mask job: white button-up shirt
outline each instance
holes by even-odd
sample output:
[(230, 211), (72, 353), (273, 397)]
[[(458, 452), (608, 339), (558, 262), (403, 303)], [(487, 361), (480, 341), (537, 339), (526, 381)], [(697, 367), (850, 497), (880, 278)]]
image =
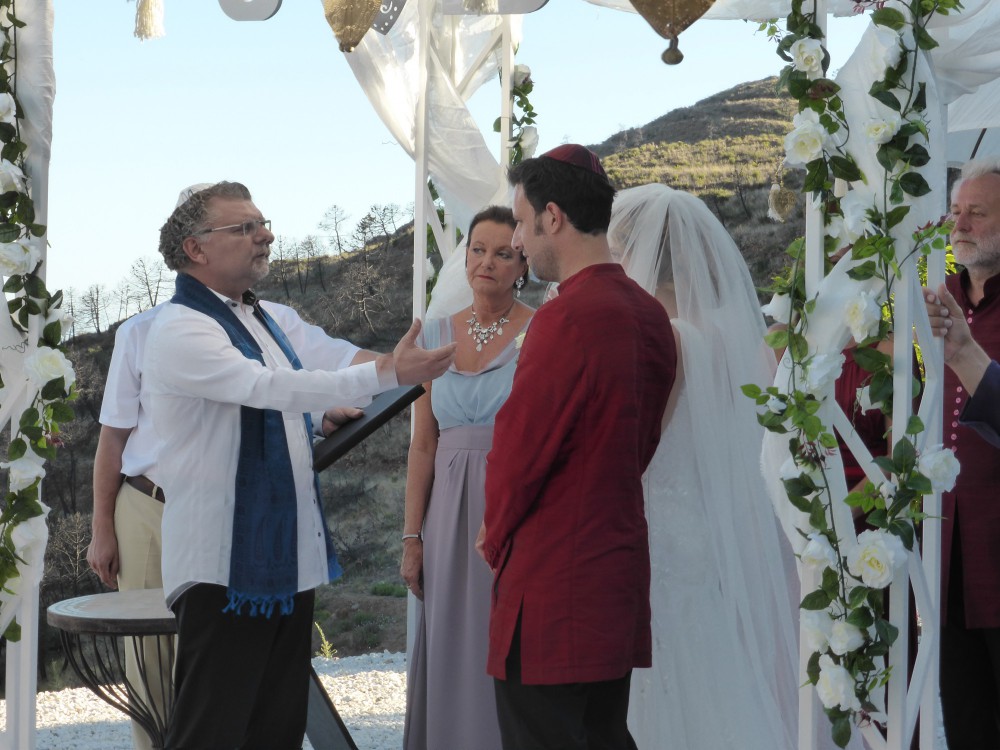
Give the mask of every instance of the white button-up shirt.
[[(296, 372), (249, 305), (220, 296), (254, 337), (263, 350), (264, 364), (248, 358), (233, 346), (223, 328), (210, 317), (183, 305), (169, 304), (158, 314), (149, 332), (143, 374), (154, 427), (159, 439), (160, 479), (167, 499), (163, 519), (163, 583), (168, 604), (195, 582), (228, 585), (242, 406), (282, 411), (294, 478), (298, 519), (298, 591), (307, 590), (327, 581), (327, 561), (319, 505), (313, 486), (311, 436), (307, 435), (302, 414), (335, 406), (363, 405), (375, 394), (396, 386), (394, 375), (381, 384), (374, 362), (346, 368), (359, 349), (348, 343), (330, 338), (319, 328), (305, 324), (297, 315), (281, 316), (282, 327), (304, 367)], [(275, 308), (265, 303), (270, 314)]]

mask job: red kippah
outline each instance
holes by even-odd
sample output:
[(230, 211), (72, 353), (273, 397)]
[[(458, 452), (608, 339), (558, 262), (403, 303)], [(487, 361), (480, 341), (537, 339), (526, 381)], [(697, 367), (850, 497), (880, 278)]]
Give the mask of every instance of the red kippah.
[(563, 144), (541, 155), (540, 158), (548, 158), (569, 164), (587, 170), (600, 176), (606, 180), (608, 179), (597, 155), (588, 149), (578, 144)]

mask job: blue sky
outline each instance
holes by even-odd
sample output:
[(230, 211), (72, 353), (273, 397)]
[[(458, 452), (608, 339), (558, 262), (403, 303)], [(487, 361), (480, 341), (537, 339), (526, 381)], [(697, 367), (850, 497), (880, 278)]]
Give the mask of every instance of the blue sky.
[[(246, 183), (277, 234), (296, 239), (315, 233), (326, 209), (335, 204), (347, 211), (351, 227), (373, 203), (409, 205), (413, 199), (413, 165), (371, 109), (324, 19), (321, 0), (287, 0), (271, 20), (253, 23), (232, 21), (213, 0), (166, 0), (166, 37), (141, 43), (132, 36), (135, 4), (118, 0), (55, 0), (54, 52), (57, 82), (50, 181), (48, 282), (51, 289), (72, 287), (81, 292), (92, 284), (117, 285), (137, 257), (155, 257), (159, 227), (172, 209), (179, 189), (191, 183), (231, 178)], [(701, 21), (680, 37), (685, 62), (672, 68), (659, 61), (666, 44), (638, 15), (599, 8), (581, 0), (554, 0), (527, 18), (517, 61), (531, 66), (536, 86), (533, 94), (542, 150), (566, 141), (597, 143), (623, 128), (641, 125), (675, 108), (687, 106), (738, 83), (778, 73), (781, 65), (772, 45), (753, 23)], [(834, 67), (845, 60), (867, 22), (863, 18), (833, 21), (830, 36)], [(499, 110), (499, 85), (487, 84), (474, 99), (474, 111), (488, 129)]]

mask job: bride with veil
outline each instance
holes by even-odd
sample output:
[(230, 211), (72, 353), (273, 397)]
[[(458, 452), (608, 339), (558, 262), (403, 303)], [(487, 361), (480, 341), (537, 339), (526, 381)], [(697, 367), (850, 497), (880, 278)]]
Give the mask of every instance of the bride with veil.
[(779, 529), (758, 465), (763, 431), (757, 422), (754, 402), (741, 393), (742, 384), (771, 384), (775, 367), (774, 353), (763, 343), (765, 329), (750, 274), (733, 240), (701, 200), (657, 183), (621, 191), (616, 199), (608, 235), (612, 250), (630, 276), (665, 305), (680, 340), (678, 375), (661, 442), (644, 478), (652, 572), (653, 668), (632, 673), (629, 726), (640, 748), (745, 748), (749, 750), (786, 750), (797, 746), (798, 687), (797, 580), (791, 549)]

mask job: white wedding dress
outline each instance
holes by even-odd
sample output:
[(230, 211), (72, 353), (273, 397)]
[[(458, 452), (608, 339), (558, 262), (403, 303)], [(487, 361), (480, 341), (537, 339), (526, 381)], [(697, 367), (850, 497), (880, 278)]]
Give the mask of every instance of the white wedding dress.
[(644, 479), (652, 566), (653, 668), (633, 671), (629, 723), (640, 750), (709, 750), (735, 748), (750, 750), (790, 750), (796, 746), (798, 706), (797, 579), (793, 555), (778, 526), (758, 465), (763, 430), (757, 423), (754, 403), (739, 390), (744, 383), (771, 384), (775, 365), (774, 355), (762, 340), (765, 331), (749, 272), (732, 239), (703, 203), (694, 197), (658, 184), (621, 191), (616, 200), (608, 239), (630, 276), (665, 303), (681, 341), (679, 393), (657, 451)]

